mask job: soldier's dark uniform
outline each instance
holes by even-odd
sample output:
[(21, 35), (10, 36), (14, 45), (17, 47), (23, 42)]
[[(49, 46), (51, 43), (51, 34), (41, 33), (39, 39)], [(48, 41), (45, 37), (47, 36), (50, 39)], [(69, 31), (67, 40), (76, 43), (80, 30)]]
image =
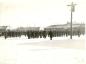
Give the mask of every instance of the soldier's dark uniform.
[(52, 31), (49, 31), (49, 36), (51, 41), (52, 39), (53, 35)]

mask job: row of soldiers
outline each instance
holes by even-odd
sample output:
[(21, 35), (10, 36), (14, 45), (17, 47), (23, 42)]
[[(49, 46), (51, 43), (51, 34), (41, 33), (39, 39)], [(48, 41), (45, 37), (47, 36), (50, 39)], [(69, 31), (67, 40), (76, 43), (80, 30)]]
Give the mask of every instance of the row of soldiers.
[[(49, 31), (41, 30), (39, 31), (9, 31), (3, 32), (3, 34), (5, 38), (5, 39), (9, 37), (22, 37), (20, 36), (24, 35), (28, 37), (28, 39), (35, 38), (43, 38), (50, 37), (50, 39), (51, 41), (53, 37), (57, 37), (66, 36), (70, 35), (70, 31)], [(73, 35), (77, 35), (80, 36), (82, 33), (83, 35), (85, 34), (80, 32), (80, 31), (77, 31), (73, 32)]]

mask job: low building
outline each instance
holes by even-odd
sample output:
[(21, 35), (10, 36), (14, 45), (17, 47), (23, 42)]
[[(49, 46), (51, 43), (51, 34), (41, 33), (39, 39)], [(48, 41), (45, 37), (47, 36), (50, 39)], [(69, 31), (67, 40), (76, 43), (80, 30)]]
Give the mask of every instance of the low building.
[(0, 26), (0, 35), (2, 35), (2, 33), (6, 31), (7, 26)]

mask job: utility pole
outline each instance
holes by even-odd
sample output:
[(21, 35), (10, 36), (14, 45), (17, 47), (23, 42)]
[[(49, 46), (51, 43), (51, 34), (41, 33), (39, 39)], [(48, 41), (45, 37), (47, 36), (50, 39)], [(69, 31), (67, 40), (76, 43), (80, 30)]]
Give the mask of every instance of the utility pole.
[(73, 13), (75, 10), (75, 5), (77, 5), (72, 2), (70, 5), (66, 5), (71, 7), (71, 17), (70, 22), (71, 20), (70, 27), (70, 39), (72, 39), (72, 25)]

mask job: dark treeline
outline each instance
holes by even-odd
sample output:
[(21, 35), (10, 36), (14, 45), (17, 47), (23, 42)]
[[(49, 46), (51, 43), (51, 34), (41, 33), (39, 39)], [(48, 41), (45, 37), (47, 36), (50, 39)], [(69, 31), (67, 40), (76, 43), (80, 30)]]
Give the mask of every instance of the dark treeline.
[[(37, 31), (9, 31), (11, 30), (3, 32), (2, 31), (2, 36), (6, 37), (4, 38), (7, 39), (5, 38), (16, 37), (21, 37), (22, 35), (26, 35), (25, 36), (29, 38), (27, 39), (36, 38), (43, 38), (50, 37), (50, 39), (51, 41), (53, 37), (59, 37), (66, 36), (66, 37), (70, 35), (70, 31), (64, 30), (66, 31), (47, 31), (43, 30)], [(84, 32), (77, 31), (73, 31), (73, 35), (78, 35), (80, 37), (81, 34), (85, 35), (84, 34)]]

